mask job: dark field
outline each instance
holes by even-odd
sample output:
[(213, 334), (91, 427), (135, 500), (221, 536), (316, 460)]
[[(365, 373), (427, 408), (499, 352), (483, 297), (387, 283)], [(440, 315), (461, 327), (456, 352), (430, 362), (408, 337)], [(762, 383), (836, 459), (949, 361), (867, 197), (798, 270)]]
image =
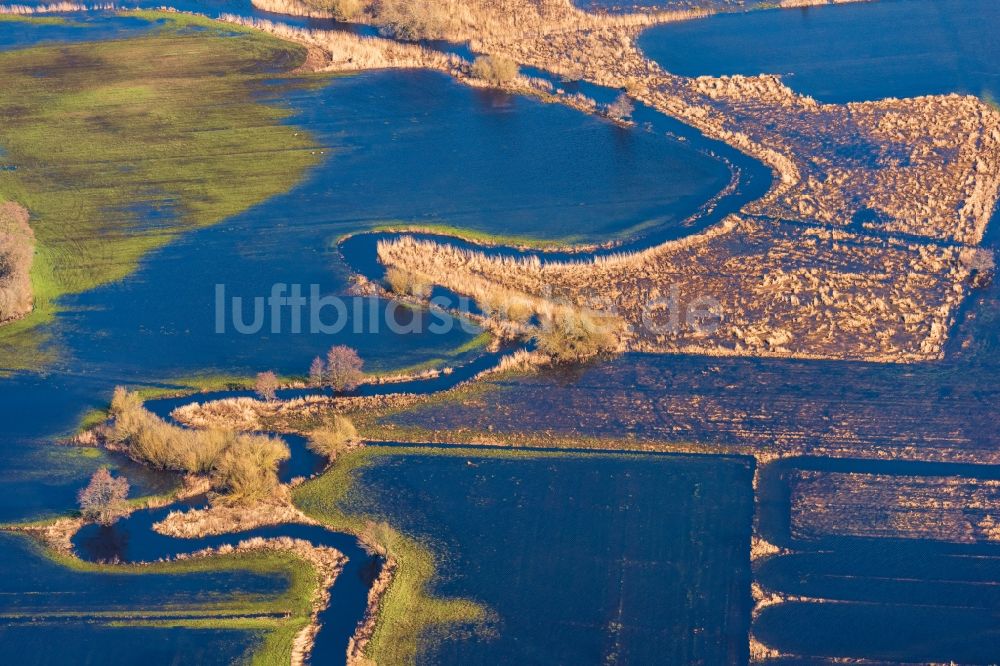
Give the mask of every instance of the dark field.
[(475, 663), (519, 662), (549, 663), (732, 663), (746, 660), (749, 598), (749, 540), (752, 509), (750, 482), (753, 467), (743, 459), (670, 456), (586, 455), (511, 459), (468, 452), (454, 454), (382, 456), (362, 471), (346, 507), (383, 517), (429, 544), (439, 557), (439, 576), (432, 586), (437, 594), (469, 597), (485, 604), (495, 616), (491, 632), (464, 640), (433, 640), (421, 663)]

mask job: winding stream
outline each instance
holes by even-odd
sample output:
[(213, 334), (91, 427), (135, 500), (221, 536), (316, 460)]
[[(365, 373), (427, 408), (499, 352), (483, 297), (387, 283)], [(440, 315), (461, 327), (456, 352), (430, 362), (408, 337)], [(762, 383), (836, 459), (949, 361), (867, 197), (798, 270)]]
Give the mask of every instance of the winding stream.
[[(148, 256), (127, 280), (63, 299), (64, 310), (44, 329), (60, 358), (44, 374), (22, 373), (0, 381), (0, 417), (6, 422), (0, 472), (11, 499), (0, 510), (6, 521), (66, 510), (94, 467), (110, 463), (129, 478), (136, 495), (166, 491), (176, 479), (113, 456), (87, 457), (50, 444), (54, 436), (71, 430), (77, 417), (89, 407), (101, 407), (112, 387), (209, 371), (250, 373), (265, 362), (279, 372), (302, 372), (313, 355), (334, 343), (356, 346), (373, 370), (389, 370), (440, 357), (440, 350), (459, 347), (476, 334), (457, 328), (447, 335), (343, 333), (336, 336), (279, 334), (219, 335), (215, 332), (214, 284), (226, 284), (230, 294), (253, 298), (279, 282), (321, 285), (324, 295), (344, 292), (356, 250), (332, 245), (335, 238), (383, 223), (446, 224), (481, 232), (573, 242), (601, 242), (613, 238), (648, 244), (694, 232), (717, 218), (698, 209), (738, 174), (743, 192), (725, 194), (717, 209), (736, 206), (768, 188), (769, 172), (743, 157), (643, 108), (636, 112), (641, 128), (628, 130), (564, 107), (462, 86), (435, 72), (374, 72), (332, 79), (326, 86), (261, 90), (265, 100), (295, 108), (290, 122), (311, 132), (328, 157), (293, 190), (211, 228), (187, 234)], [(201, 539), (176, 539), (156, 534), (150, 527), (179, 505), (134, 513), (111, 528), (87, 526), (74, 537), (74, 548), (81, 559), (136, 562), (159, 559), (254, 537), (290, 536), (333, 547), (348, 555), (349, 563), (338, 578), (313, 651), (315, 664), (342, 661), (347, 642), (364, 612), (368, 587), (380, 564), (351, 537), (314, 526), (284, 525)], [(142, 19), (84, 13), (71, 25), (34, 25), (22, 32), (15, 22), (0, 24), (0, 47), (15, 48), (58, 41), (117, 38), (140, 34), (156, 26)], [(360, 387), (355, 394), (442, 391), (495, 364), (498, 354), (475, 352), (443, 359), (456, 370), (433, 379)], [(314, 474), (322, 465), (297, 436), (284, 436), (294, 455), (281, 468), (282, 480)], [(177, 7), (213, 14), (225, 11), (261, 15), (244, 2), (197, 2)], [(190, 398), (150, 401), (149, 408), (164, 416)], [(31, 635), (11, 635), (10, 651), (31, 654)], [(287, 19), (289, 23), (322, 28), (357, 29), (322, 21)], [(387, 301), (368, 301), (361, 316), (386, 310)], [(155, 223), (156, 211), (137, 202), (134, 213)], [(247, 392), (217, 392), (198, 395), (199, 401), (242, 395)], [(310, 391), (289, 389), (281, 398), (297, 397)], [(9, 550), (13, 567), (27, 555)], [(231, 653), (221, 649), (214, 658), (231, 661)], [(178, 641), (183, 630), (158, 635)]]

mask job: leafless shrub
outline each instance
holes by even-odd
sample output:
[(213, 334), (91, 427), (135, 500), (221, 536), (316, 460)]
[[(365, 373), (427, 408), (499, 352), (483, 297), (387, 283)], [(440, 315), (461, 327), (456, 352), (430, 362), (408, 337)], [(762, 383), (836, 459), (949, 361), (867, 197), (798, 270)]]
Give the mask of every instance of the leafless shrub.
[(78, 499), (82, 516), (87, 520), (94, 521), (102, 525), (109, 526), (129, 513), (127, 498), (130, 486), (125, 477), (113, 477), (107, 468), (102, 467), (94, 473), (86, 487), (79, 492)]
[(606, 114), (609, 118), (623, 122), (631, 120), (634, 109), (634, 105), (628, 95), (623, 93), (617, 97), (615, 101), (607, 105), (606, 110)]
[(993, 271), (995, 268), (995, 258), (993, 254), (990, 250), (983, 248), (963, 248), (959, 254), (959, 259), (962, 265), (968, 269), (983, 272)]
[(277, 375), (272, 371), (257, 373), (255, 381), (255, 391), (259, 397), (265, 400), (270, 401), (274, 400), (276, 396), (276, 391), (279, 387), (279, 381)]
[(337, 414), (327, 418), (322, 426), (310, 432), (308, 436), (308, 445), (311, 450), (326, 457), (332, 461), (342, 452), (354, 447), (360, 442), (356, 428), (347, 417)]
[(515, 79), (519, 73), (517, 64), (508, 58), (501, 56), (486, 55), (477, 57), (470, 68), (472, 76), (487, 82), (494, 86), (502, 87)]
[(326, 384), (335, 391), (341, 391), (352, 390), (358, 386), (364, 376), (362, 371), (363, 362), (356, 350), (345, 345), (337, 345), (330, 348), (327, 354), (325, 377)]
[(324, 386), (324, 379), (326, 371), (326, 367), (323, 359), (317, 356), (313, 360), (310, 366), (308, 378), (310, 386), (318, 388)]

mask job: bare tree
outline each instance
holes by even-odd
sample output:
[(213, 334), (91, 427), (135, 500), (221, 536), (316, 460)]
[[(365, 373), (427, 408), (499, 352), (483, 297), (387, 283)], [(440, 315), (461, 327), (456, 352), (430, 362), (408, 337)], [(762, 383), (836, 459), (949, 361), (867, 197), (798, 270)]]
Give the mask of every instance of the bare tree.
[(267, 401), (271, 401), (275, 399), (276, 395), (276, 391), (279, 387), (279, 381), (277, 375), (272, 371), (265, 371), (257, 374), (255, 382), (255, 391), (261, 398)]
[(82, 515), (85, 519), (94, 521), (106, 526), (113, 524), (120, 518), (128, 515), (128, 505), (126, 500), (129, 490), (129, 483), (125, 477), (113, 478), (107, 468), (101, 468), (94, 473), (88, 485), (78, 493), (78, 499)]
[(309, 384), (314, 387), (320, 387), (324, 385), (324, 380), (326, 372), (326, 366), (323, 360), (317, 356), (312, 361), (309, 371)]
[(621, 121), (630, 121), (634, 110), (634, 106), (631, 100), (627, 94), (622, 93), (617, 99), (606, 107), (606, 112), (607, 116), (613, 119)]
[(362, 367), (363, 363), (356, 350), (344, 345), (338, 345), (330, 348), (327, 354), (326, 371), (326, 384), (336, 391), (350, 390), (356, 388), (363, 377)]

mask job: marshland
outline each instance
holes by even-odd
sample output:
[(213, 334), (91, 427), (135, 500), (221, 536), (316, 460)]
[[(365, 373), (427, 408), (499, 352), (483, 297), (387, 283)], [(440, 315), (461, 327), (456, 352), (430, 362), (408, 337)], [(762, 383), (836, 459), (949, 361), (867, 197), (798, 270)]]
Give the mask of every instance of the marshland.
[[(32, 662), (495, 663), (499, 661), (737, 663), (780, 659), (993, 662), (998, 546), (996, 411), (998, 285), (993, 281), (1000, 122), (993, 100), (997, 53), (965, 48), (997, 26), (992, 6), (965, 0), (955, 22), (925, 0), (775, 10), (750, 3), (435, 2), (322, 3), (183, 0), (168, 12), (33, 6), (0, 13), (0, 343), (2, 558), (9, 570), (0, 605), (0, 654)], [(277, 284), (345, 302), (348, 324), (335, 332), (299, 331), (291, 308), (264, 307)], [(682, 306), (704, 297), (714, 329), (670, 328), (675, 288)], [(391, 327), (444, 316), (458, 316), (445, 333)], [(794, 36), (751, 49), (760, 33)], [(263, 325), (243, 334), (259, 303)]]

